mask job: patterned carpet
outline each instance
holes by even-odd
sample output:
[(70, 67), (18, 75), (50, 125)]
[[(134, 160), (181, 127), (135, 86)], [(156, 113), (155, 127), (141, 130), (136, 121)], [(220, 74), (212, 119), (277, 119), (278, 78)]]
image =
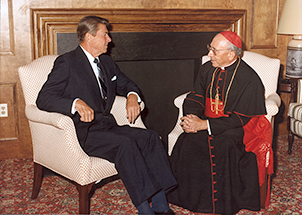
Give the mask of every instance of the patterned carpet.
[[(32, 159), (12, 159), (0, 160), (1, 187), (0, 190), (0, 214), (73, 214), (78, 212), (78, 194), (74, 185), (68, 181), (58, 176), (49, 176), (44, 178), (41, 190), (37, 199), (35, 200), (30, 199), (33, 179), (33, 166)], [(253, 212), (245, 210), (241, 210), (238, 214), (245, 214), (249, 215), (260, 214), (276, 214), (280, 215), (291, 214), (297, 215), (302, 213), (302, 140), (296, 138), (293, 148), (293, 154), (287, 155), (287, 140), (285, 135), (277, 138), (275, 145), (275, 162), (276, 170), (272, 180), (271, 202), (268, 209), (257, 212)], [(91, 213), (96, 214), (136, 214), (137, 210), (133, 206), (121, 180), (115, 180), (96, 190), (91, 200)], [(193, 215), (193, 213), (171, 204), (171, 208), (178, 214), (188, 214)]]

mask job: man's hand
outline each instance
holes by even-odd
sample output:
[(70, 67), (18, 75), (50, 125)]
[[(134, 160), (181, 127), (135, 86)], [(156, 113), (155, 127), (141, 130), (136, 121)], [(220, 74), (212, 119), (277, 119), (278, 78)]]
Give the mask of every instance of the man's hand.
[(191, 114), (188, 115), (184, 116), (181, 119), (182, 122), (180, 124), (185, 132), (188, 133), (197, 133), (197, 131), (204, 130), (208, 129), (207, 122), (208, 121), (200, 119), (198, 116)]
[(136, 119), (139, 115), (141, 110), (139, 105), (138, 103), (138, 99), (137, 95), (133, 94), (130, 94), (127, 98), (126, 106), (127, 116), (126, 116), (128, 119), (130, 123), (134, 123)]
[(94, 118), (94, 110), (83, 101), (84, 100), (78, 99), (75, 103), (75, 108), (81, 117), (80, 120), (84, 122), (91, 122)]

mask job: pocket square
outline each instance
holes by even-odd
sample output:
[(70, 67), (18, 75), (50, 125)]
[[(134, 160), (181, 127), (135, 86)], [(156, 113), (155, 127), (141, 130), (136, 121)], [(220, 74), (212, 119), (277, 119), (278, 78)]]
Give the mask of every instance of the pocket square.
[(111, 80), (111, 81), (115, 81), (117, 78), (117, 76), (114, 76)]

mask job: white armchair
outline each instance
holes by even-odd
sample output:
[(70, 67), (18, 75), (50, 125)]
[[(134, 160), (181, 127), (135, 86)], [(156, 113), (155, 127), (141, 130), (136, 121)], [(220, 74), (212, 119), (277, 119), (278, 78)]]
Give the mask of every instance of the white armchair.
[[(95, 182), (117, 174), (114, 164), (104, 159), (88, 156), (81, 148), (76, 135), (75, 127), (71, 118), (65, 115), (58, 113), (52, 113), (40, 110), (36, 106), (35, 102), (38, 94), (53, 66), (53, 63), (57, 56), (55, 55), (48, 55), (37, 59), (27, 65), (23, 66), (18, 69), (26, 104), (26, 117), (28, 118), (31, 132), (33, 147), (34, 175), (34, 181), (31, 199), (37, 198), (41, 187), (43, 176), (43, 166), (57, 173), (62, 176), (75, 182), (79, 193), (79, 214), (86, 214), (90, 212), (90, 200), (89, 196), (92, 186)], [(126, 117), (126, 98), (118, 96), (113, 104), (112, 113), (115, 117), (119, 125), (128, 124), (131, 126), (146, 128), (139, 116), (135, 124), (129, 124)], [(141, 109), (143, 110), (145, 104), (141, 103)]]
[[(248, 51), (244, 51), (242, 59), (255, 70), (261, 79), (263, 83), (265, 90), (265, 100), (267, 112), (266, 118), (268, 119), (271, 124), (273, 129), (274, 120), (274, 116), (278, 113), (281, 102), (280, 96), (276, 93), (278, 84), (279, 71), (280, 65), (280, 60), (271, 58), (252, 52)], [(179, 136), (183, 131), (180, 125), (180, 119), (183, 115), (182, 105), (185, 98), (188, 93), (185, 93), (175, 98), (174, 102), (175, 106), (179, 109), (179, 114), (177, 122), (175, 126), (172, 131), (168, 135), (168, 154), (171, 155), (174, 146)], [(261, 205), (263, 208), (265, 204), (266, 194), (266, 188), (263, 191), (264, 195), (261, 199)], [(202, 56), (202, 64), (203, 64), (211, 59), (207, 56)], [(266, 168), (269, 164), (269, 153), (266, 156)]]

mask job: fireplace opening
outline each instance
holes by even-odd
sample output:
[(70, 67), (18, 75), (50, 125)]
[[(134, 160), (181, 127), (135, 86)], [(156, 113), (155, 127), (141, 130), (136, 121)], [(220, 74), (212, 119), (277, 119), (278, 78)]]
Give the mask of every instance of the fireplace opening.
[[(167, 135), (173, 128), (176, 122), (178, 114), (178, 110), (173, 103), (175, 97), (188, 91), (192, 90), (201, 62), (201, 57), (207, 54), (207, 50), (206, 46), (212, 39), (217, 32), (112, 32), (110, 35), (112, 39), (107, 54), (113, 58), (122, 71), (140, 87), (146, 107), (142, 114), (143, 121), (148, 128), (158, 132), (161, 136), (165, 144), (167, 144)], [(62, 54), (74, 49), (78, 43), (76, 33), (57, 33), (57, 53)]]

